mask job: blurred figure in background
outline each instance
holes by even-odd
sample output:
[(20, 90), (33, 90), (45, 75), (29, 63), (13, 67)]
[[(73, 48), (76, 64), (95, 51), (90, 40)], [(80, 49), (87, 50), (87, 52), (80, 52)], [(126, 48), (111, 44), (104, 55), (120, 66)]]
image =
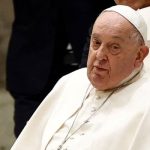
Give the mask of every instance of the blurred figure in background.
[(38, 106), (47, 94), (53, 87), (57, 80), (63, 75), (77, 68), (78, 66), (73, 67), (69, 68), (64, 64), (64, 58), (66, 54), (66, 48), (69, 42), (70, 43), (73, 51), (76, 64), (80, 64), (83, 47), (85, 43), (89, 28), (97, 16), (104, 7), (105, 9), (105, 1), (91, 0), (73, 0), (71, 1), (67, 0), (63, 1), (55, 0), (21, 0), (13, 0), (15, 19), (13, 24), (11, 37), (10, 39), (7, 60), (7, 89), (11, 94), (15, 101), (15, 110), (14, 114), (15, 130), (15, 136), (18, 136), (28, 120)]
[(150, 0), (114, 0), (116, 4), (122, 5), (126, 5), (131, 7), (136, 10), (142, 8), (150, 6)]

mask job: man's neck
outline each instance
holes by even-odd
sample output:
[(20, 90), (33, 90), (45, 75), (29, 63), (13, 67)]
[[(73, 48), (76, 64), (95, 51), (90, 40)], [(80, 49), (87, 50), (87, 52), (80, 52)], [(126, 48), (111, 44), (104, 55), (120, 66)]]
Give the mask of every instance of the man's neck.
[(133, 70), (131, 74), (129, 76), (122, 80), (118, 86), (126, 84), (127, 82), (131, 82), (129, 81), (135, 78), (133, 77), (136, 77), (137, 73), (138, 75), (139, 73), (142, 69), (143, 67), (143, 63), (141, 66)]

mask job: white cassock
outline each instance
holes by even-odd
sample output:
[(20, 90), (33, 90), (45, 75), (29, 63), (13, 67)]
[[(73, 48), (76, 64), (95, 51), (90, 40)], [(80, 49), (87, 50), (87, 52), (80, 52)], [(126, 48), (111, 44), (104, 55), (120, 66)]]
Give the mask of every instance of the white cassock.
[(111, 91), (104, 92), (100, 91), (96, 91), (92, 86), (88, 89), (90, 83), (87, 77), (87, 69), (83, 68), (67, 75), (61, 78), (58, 82), (54, 88), (44, 100), (28, 122), (26, 126), (21, 134), (11, 149), (12, 150), (56, 150), (63, 140), (71, 127), (72, 123), (75, 119), (76, 113), (82, 104), (86, 91), (88, 92), (87, 97), (83, 104), (82, 108), (80, 110), (77, 118), (72, 128), (70, 133), (74, 132), (94, 111), (94, 109), (102, 105), (102, 106), (88, 121), (71, 136), (63, 146), (62, 150), (150, 150), (150, 84), (149, 77), (145, 73), (143, 69), (140, 74), (133, 79), (130, 84), (115, 91), (108, 99), (105, 104), (101, 105), (106, 99), (111, 92)]

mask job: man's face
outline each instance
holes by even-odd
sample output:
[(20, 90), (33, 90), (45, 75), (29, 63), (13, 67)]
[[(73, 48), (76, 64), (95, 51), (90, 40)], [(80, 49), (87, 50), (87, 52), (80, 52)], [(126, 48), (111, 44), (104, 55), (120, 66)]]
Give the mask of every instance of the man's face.
[(87, 65), (88, 71), (88, 77), (91, 82), (95, 88), (96, 87), (99, 90), (105, 90), (113, 88), (117, 86), (124, 79), (129, 76), (130, 73), (137, 67), (135, 63), (137, 61), (135, 61), (137, 56), (138, 46), (130, 35), (131, 29), (133, 29), (133, 27), (128, 21), (118, 14), (114, 12), (104, 12), (104, 13), (100, 15), (94, 24), (90, 42), (90, 47), (88, 61)]

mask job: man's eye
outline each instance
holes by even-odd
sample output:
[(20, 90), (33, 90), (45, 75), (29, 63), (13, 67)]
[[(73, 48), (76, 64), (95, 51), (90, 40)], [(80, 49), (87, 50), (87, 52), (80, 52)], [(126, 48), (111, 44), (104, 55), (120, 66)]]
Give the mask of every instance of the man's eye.
[(121, 51), (120, 46), (118, 45), (111, 45), (109, 50), (111, 54), (115, 55), (120, 53)]
[(120, 47), (116, 45), (113, 45), (112, 48), (114, 49), (118, 49)]
[(99, 48), (100, 44), (100, 43), (97, 39), (93, 38), (92, 41), (92, 47), (95, 51), (96, 50)]

